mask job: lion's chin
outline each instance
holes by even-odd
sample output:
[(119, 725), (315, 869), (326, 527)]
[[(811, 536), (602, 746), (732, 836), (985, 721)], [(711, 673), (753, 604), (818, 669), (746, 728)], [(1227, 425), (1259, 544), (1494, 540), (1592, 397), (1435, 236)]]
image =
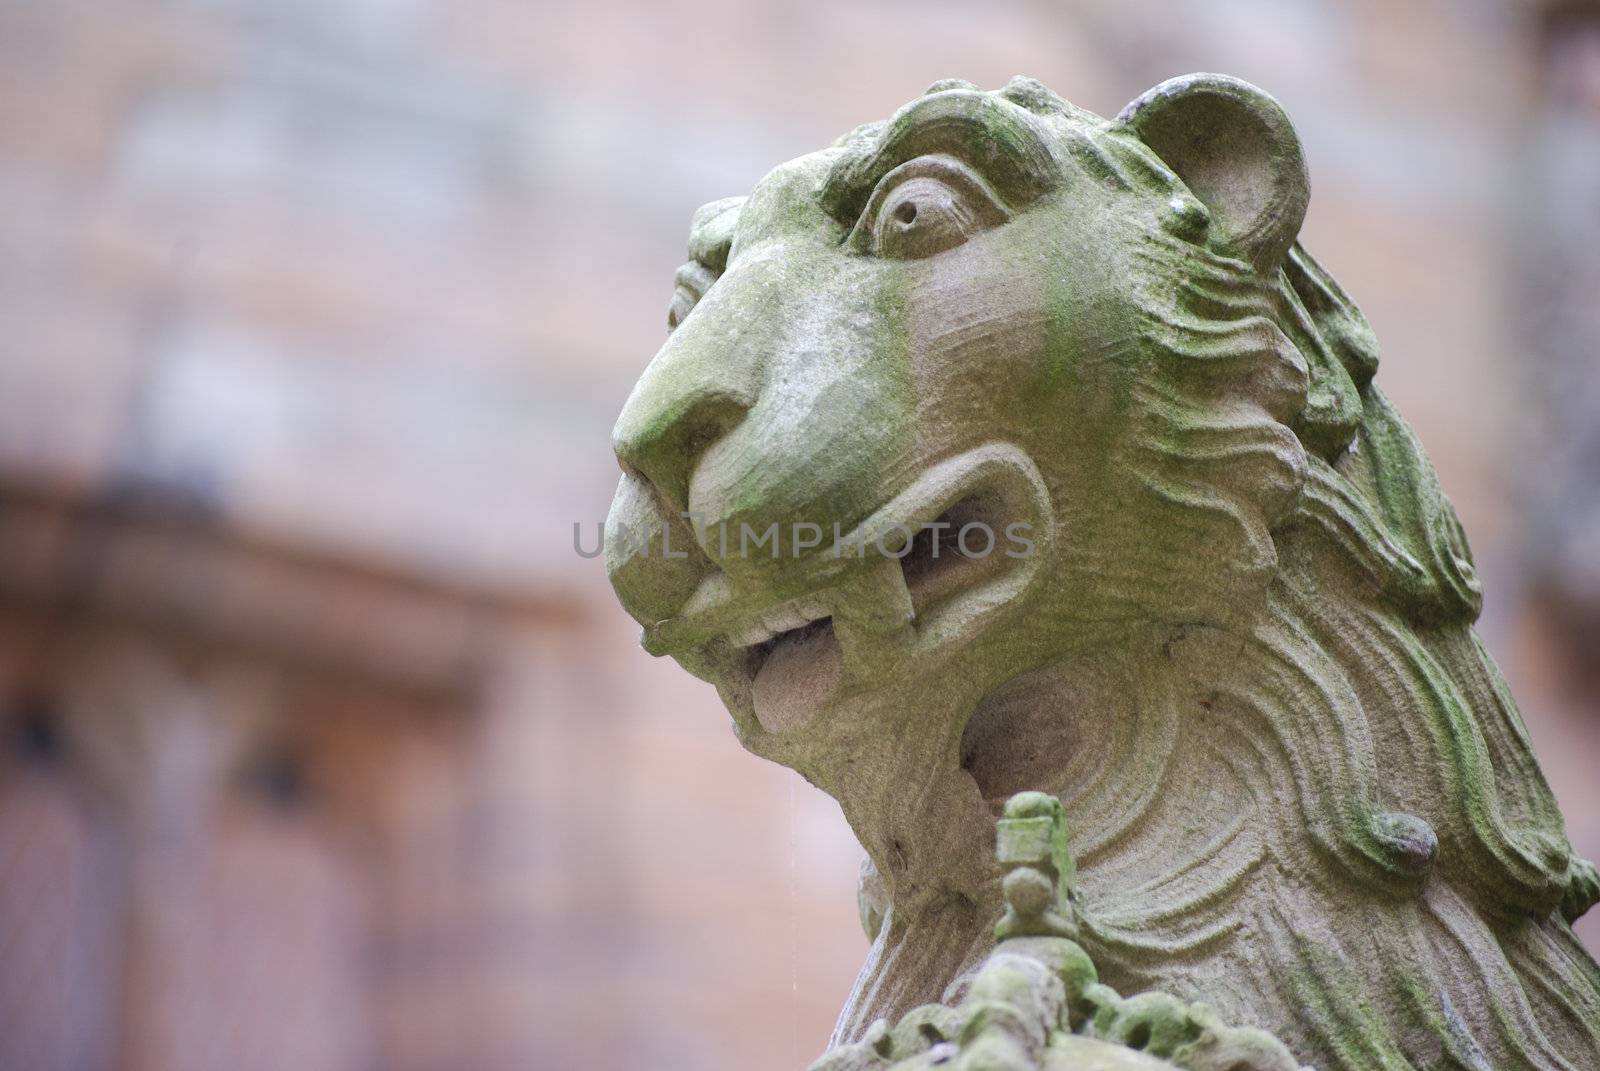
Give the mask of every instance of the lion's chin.
[(768, 732), (782, 732), (803, 725), (828, 705), (837, 692), (843, 676), (842, 652), (831, 618), (824, 618), (778, 635), (752, 649), (754, 675), (751, 693), (755, 717)]

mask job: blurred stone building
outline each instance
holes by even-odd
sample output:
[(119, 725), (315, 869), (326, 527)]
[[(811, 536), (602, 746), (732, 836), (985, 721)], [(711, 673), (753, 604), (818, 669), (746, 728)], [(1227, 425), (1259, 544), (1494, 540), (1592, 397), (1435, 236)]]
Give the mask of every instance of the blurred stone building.
[(1527, 552), (1533, 601), (1544, 620), (1559, 672), (1581, 694), (1600, 690), (1600, 438), (1600, 248), (1600, 0), (1544, 0), (1533, 8), (1536, 79), (1533, 105), (1523, 144), (1528, 197), (1517, 228), (1518, 314), (1529, 341), (1529, 364), (1523, 375), (1535, 418), (1525, 453), (1530, 478), (1524, 498), (1530, 515)]
[(1542, 530), (1581, 547), (1596, 522), (1559, 492), (1528, 505), (1526, 465), (1595, 488), (1586, 454), (1539, 446), (1520, 414), (1545, 411), (1558, 446), (1590, 427), (1567, 385), (1595, 374), (1595, 354), (1557, 338), (1529, 375), (1523, 279), (1554, 244), (1595, 255), (1560, 224), (1600, 205), (1590, 168), (1540, 194), (1547, 231), (1525, 225), (1533, 128), (1596, 115), (1588, 11), (1495, 0), (996, 3), (553, 4), (488, 0), (0, 0), (0, 1020), (0, 1069), (431, 1068), (798, 1069), (818, 1051), (864, 950), (852, 895), (859, 852), (832, 804), (788, 773), (741, 754), (710, 691), (641, 653), (587, 549), (616, 479), (606, 434), (630, 384), (658, 344), (690, 210), (902, 103), (938, 76), (998, 85), (1020, 71), (1105, 114), (1168, 74), (1218, 68), (1269, 87), (1301, 125), (1316, 187), (1306, 241), (1368, 311), (1385, 346), (1384, 384), (1426, 443), (1471, 532), (1490, 593), (1483, 632), (1512, 679), (1580, 847), (1600, 856), (1600, 716), (1558, 657), (1575, 628), (1534, 593), (1565, 590)]

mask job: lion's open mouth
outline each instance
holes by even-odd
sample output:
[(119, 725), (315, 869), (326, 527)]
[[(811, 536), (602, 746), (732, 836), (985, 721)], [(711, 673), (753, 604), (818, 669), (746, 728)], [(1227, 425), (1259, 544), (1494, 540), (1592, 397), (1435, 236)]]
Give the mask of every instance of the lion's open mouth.
[[(1012, 607), (1047, 557), (1054, 526), (1048, 494), (1030, 458), (1009, 444), (991, 443), (934, 465), (845, 537), (854, 554), (817, 554), (799, 595), (791, 575), (784, 597), (756, 588), (740, 592), (729, 575), (719, 570), (708, 575), (677, 616), (647, 627), (642, 641), (653, 654), (684, 653), (720, 674), (734, 673), (730, 694), (747, 696), (760, 723), (771, 732), (796, 727), (824, 707), (841, 686), (870, 689), (922, 659), (937, 658), (983, 632)], [(1029, 533), (1019, 544), (1017, 530)]]
[(821, 650), (837, 643), (831, 617), (826, 617), (786, 631), (745, 649), (752, 678), (758, 682), (769, 665), (777, 669), (812, 663)]
[[(838, 685), (843, 670), (849, 642), (872, 644), (872, 636), (899, 629), (914, 637), (920, 622), (1012, 565), (993, 538), (994, 531), (1003, 531), (1008, 517), (998, 497), (979, 491), (962, 495), (891, 554), (877, 560), (875, 568), (848, 577), (815, 594), (783, 603), (728, 631), (728, 640), (739, 653), (758, 720), (770, 730), (779, 731), (803, 723)], [(859, 620), (863, 606), (878, 611), (880, 631), (860, 629)], [(836, 614), (844, 616), (846, 635), (840, 637)]]
[[(910, 544), (895, 559), (900, 590), (893, 593), (890, 600), (910, 603), (912, 625), (916, 618), (945, 599), (978, 582), (994, 570), (989, 563), (1000, 553), (991, 534), (1002, 521), (995, 502), (983, 495), (969, 495), (942, 512), (932, 524), (917, 530)], [(833, 629), (831, 605), (837, 593), (829, 591), (781, 604), (729, 633), (730, 642), (747, 655), (747, 664), (754, 676), (775, 653), (805, 648), (825, 633), (831, 636)], [(975, 530), (986, 534), (974, 540), (966, 537)]]
[(830, 610), (820, 597), (785, 604), (766, 614), (733, 637), (734, 645), (745, 655), (746, 667), (754, 680), (775, 657), (781, 662), (789, 659), (822, 641), (833, 639), (833, 624)]
[(749, 681), (757, 718), (770, 730), (780, 730), (804, 720), (807, 712), (839, 681), (841, 653), (833, 619), (822, 597), (814, 597), (785, 605), (765, 615), (735, 638)]

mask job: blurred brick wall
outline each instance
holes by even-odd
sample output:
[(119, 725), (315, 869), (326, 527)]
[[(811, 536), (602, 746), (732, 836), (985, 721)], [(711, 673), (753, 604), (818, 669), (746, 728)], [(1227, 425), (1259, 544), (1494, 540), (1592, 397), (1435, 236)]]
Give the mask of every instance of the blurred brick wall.
[(998, 85), (1019, 71), (1104, 114), (1170, 74), (1215, 68), (1274, 91), (1301, 127), (1315, 184), (1306, 242), (1365, 307), (1386, 349), (1381, 381), (1427, 444), (1471, 534), (1490, 594), (1483, 632), (1510, 675), (1581, 848), (1600, 856), (1600, 714), (1586, 694), (1561, 691), (1540, 617), (1523, 612), (1524, 542), (1516, 501), (1519, 336), (1508, 271), (1521, 176), (1517, 131), (1539, 102), (1526, 7), (1494, 0), (995, 3), (530, 3), (525, 0), (7, 0), (0, 12), (0, 474), (79, 493), (151, 488), (239, 535), (336, 561), (531, 603), (572, 607), (556, 626), (495, 632), (483, 640), (487, 684), (473, 726), (450, 752), (472, 786), (458, 829), (478, 887), (465, 928), (419, 959), (409, 991), (370, 1036), (419, 1067), (453, 1066), (469, 1050), (474, 1067), (795, 1068), (818, 1050), (864, 950), (852, 902), (857, 851), (834, 806), (791, 775), (740, 753), (710, 690), (640, 653), (596, 562), (573, 555), (571, 523), (602, 518), (615, 478), (606, 435), (629, 386), (658, 344), (691, 209), (747, 188), (769, 167), (889, 112), (940, 76)]

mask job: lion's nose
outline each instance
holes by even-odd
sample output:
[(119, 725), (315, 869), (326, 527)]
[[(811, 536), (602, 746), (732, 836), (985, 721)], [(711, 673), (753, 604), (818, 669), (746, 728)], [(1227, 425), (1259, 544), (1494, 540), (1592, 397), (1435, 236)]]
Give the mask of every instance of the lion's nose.
[(642, 474), (676, 508), (687, 511), (690, 480), (706, 449), (737, 426), (758, 400), (759, 359), (753, 341), (742, 328), (730, 329), (725, 319), (706, 317), (710, 309), (700, 308), (674, 332), (635, 387), (613, 431), (613, 448), (624, 467)]
[(755, 400), (722, 390), (707, 389), (676, 400), (636, 433), (618, 435), (614, 443), (617, 456), (625, 466), (640, 473), (662, 493), (670, 504), (687, 511), (690, 478), (706, 449), (740, 423)]

